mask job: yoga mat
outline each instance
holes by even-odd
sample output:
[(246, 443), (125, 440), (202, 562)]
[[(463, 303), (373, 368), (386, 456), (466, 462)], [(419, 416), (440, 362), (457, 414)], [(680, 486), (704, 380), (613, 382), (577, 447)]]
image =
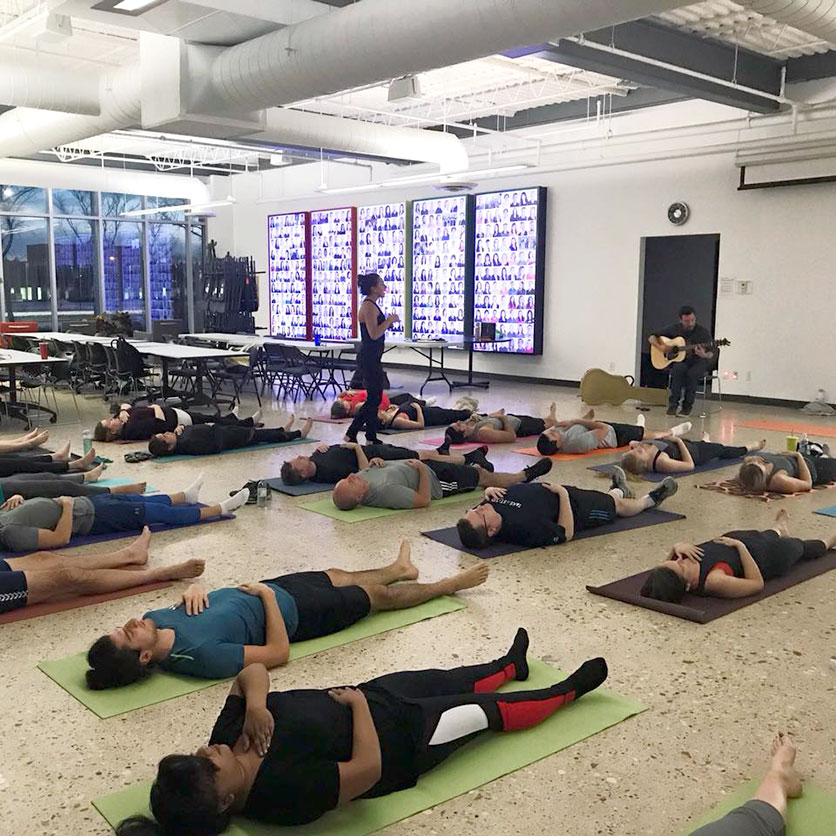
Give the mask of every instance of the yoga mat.
[(309, 417), (315, 422), (339, 424), (348, 423), (351, 419), (347, 417), (345, 418), (333, 418), (327, 414), (316, 414)]
[[(816, 786), (804, 783), (802, 797), (788, 800), (786, 836), (822, 836), (833, 831), (836, 818), (836, 794), (829, 793)], [(712, 810), (693, 823), (683, 832), (682, 836), (689, 836), (695, 829), (720, 819), (733, 809), (742, 805), (752, 798), (759, 785), (759, 780), (754, 780), (728, 796)]]
[(817, 509), (813, 512), (816, 514), (822, 515), (830, 517), (836, 517), (836, 505), (834, 506), (830, 506)]
[[(676, 521), (685, 518), (685, 515), (664, 511), (654, 507), (632, 517), (618, 517), (614, 523), (580, 531), (575, 534), (573, 541), (601, 535), (606, 535), (639, 528)], [(455, 526), (421, 533), (430, 539), (466, 553), (482, 558), (492, 558), (529, 550), (533, 547), (495, 541), (482, 549), (471, 549), (462, 545)]]
[[(235, 454), (245, 452), (256, 452), (268, 449), (279, 448), (302, 444), (315, 443), (319, 442), (319, 439), (309, 437), (305, 438), (294, 439), (286, 442), (276, 442), (224, 450), (219, 453), (204, 454), (208, 456)], [(156, 457), (150, 460), (156, 463), (166, 463), (188, 461), (205, 456), (181, 455), (170, 456)]]
[[(807, 495), (811, 492), (806, 491), (789, 494), (778, 493), (769, 491), (753, 493), (742, 487), (734, 478), (730, 480), (722, 480), (698, 485), (699, 488), (729, 495), (753, 499), (766, 502), (782, 500), (788, 497), (797, 497)], [(829, 483), (822, 485), (813, 485), (813, 491), (821, 490), (836, 487), (836, 483)]]
[(707, 623), (737, 610), (758, 602), (777, 593), (836, 568), (836, 552), (831, 551), (821, 558), (798, 563), (788, 575), (766, 581), (762, 592), (744, 598), (730, 599), (698, 596), (687, 593), (680, 603), (675, 604), (641, 596), (640, 591), (649, 570), (597, 587), (588, 585), (586, 590), (598, 595), (702, 624)]
[[(349, 523), (354, 523), (402, 513), (409, 511), (426, 510), (424, 509), (388, 509), (365, 506), (360, 506), (350, 511), (344, 511), (337, 509), (330, 497), (301, 505), (303, 509), (327, 516), (339, 521)], [(439, 506), (460, 503), (463, 499), (466, 501), (474, 496), (474, 490), (431, 501), (429, 509), (433, 509)]]
[(138, 586), (112, 593), (85, 596), (53, 602), (48, 602), (31, 605), (0, 615), (0, 624), (9, 623), (52, 614), (121, 598), (128, 597), (162, 589), (171, 586), (171, 582), (158, 582)]
[[(667, 473), (647, 472), (641, 475), (641, 479), (645, 481), (657, 483), (663, 481), (668, 475), (677, 478), (690, 476), (704, 472), (733, 466), (740, 467), (740, 460), (723, 460), (715, 459), (703, 465), (696, 466), (693, 470), (687, 472), (673, 473)], [(600, 465), (590, 466), (586, 469), (599, 472), (607, 473), (612, 466), (619, 463), (617, 459), (612, 462)]]
[[(485, 445), (491, 446), (501, 444), (508, 444), (516, 442), (485, 442), (468, 440), (464, 442), (451, 444), (451, 446), (460, 449), (466, 447), (476, 448)], [(429, 437), (420, 440), (420, 443), (428, 446), (437, 447), (442, 445), (446, 440), (443, 435), (438, 437)], [(515, 441), (520, 441), (535, 436), (520, 436)], [(523, 452), (523, 449), (516, 449), (512, 452)], [(535, 450), (534, 455), (541, 456), (536, 452), (536, 448), (530, 448)]]
[[(134, 484), (139, 481), (145, 481), (140, 479), (133, 479), (122, 477), (113, 477), (115, 478), (102, 479), (90, 484), (94, 486), (105, 487), (111, 487), (128, 484)], [(152, 493), (157, 491), (158, 489), (149, 485), (146, 482), (146, 493)]]
[(806, 433), (811, 436), (816, 436), (836, 438), (836, 426), (831, 426), (806, 422), (800, 419), (780, 420), (753, 419), (737, 423), (735, 426), (754, 429), (778, 431), (799, 435)]
[[(106, 541), (137, 537), (140, 531), (121, 531), (119, 532), (110, 532), (73, 536), (68, 544), (60, 548), (72, 548)], [(232, 515), (223, 515), (180, 526), (157, 523), (148, 526), (153, 533), (174, 529), (183, 528), (232, 520), (236, 517)], [(32, 551), (11, 552), (0, 550), (0, 558), (24, 556)]]
[[(563, 453), (559, 452), (545, 457), (556, 461), (572, 461), (583, 458), (616, 452), (628, 451), (629, 447), (625, 446), (616, 448), (600, 448), (584, 453), (579, 454)], [(511, 452), (542, 458), (544, 457), (535, 447), (516, 448)]]
[[(112, 717), (208, 688), (225, 680), (198, 679), (158, 671), (141, 682), (121, 688), (102, 691), (89, 690), (84, 683), (86, 668), (86, 651), (63, 658), (39, 662), (38, 668), (83, 705), (103, 719)], [(442, 596), (426, 603), (407, 609), (376, 613), (339, 632), (327, 636), (290, 644), (290, 661), (351, 643), (425, 620), (464, 609), (467, 605), (456, 597)], [(91, 634), (90, 643), (97, 637)]]
[(404, 433), (408, 433), (420, 431), (426, 428), (396, 428), (389, 427), (385, 428), (379, 428), (377, 431), (378, 435), (395, 435)]
[[(266, 825), (236, 818), (225, 833), (229, 836), (279, 836), (284, 832), (305, 836), (365, 836), (434, 806), (441, 804), (556, 753), (646, 710), (642, 704), (611, 691), (599, 688), (560, 710), (538, 726), (523, 731), (504, 733), (486, 733), (457, 751), (436, 768), (419, 778), (417, 786), (376, 799), (359, 799), (330, 812), (312, 824), (286, 828)], [(100, 814), (114, 827), (125, 817), (148, 812), (149, 781), (92, 801)], [(546, 687), (565, 677), (560, 671), (537, 659), (529, 659), (530, 675), (528, 681), (508, 683), (501, 691)]]
[(286, 485), (280, 477), (264, 479), (271, 489), (283, 494), (291, 496), (300, 496), (333, 491), (334, 483), (322, 483), (306, 481), (296, 485)]

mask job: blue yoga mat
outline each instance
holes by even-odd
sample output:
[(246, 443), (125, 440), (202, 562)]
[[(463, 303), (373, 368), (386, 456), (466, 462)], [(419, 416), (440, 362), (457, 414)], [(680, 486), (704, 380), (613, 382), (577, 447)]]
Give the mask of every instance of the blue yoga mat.
[[(739, 467), (742, 460), (716, 459), (703, 465), (697, 466), (691, 471), (679, 473), (663, 473), (649, 472), (642, 474), (640, 478), (646, 481), (657, 483), (663, 481), (668, 475), (677, 478), (686, 477), (709, 471), (730, 467), (732, 466)], [(609, 473), (613, 465), (619, 464), (620, 459), (616, 459), (607, 463), (591, 466), (586, 469), (598, 472)]]
[(282, 481), (281, 476), (264, 480), (274, 490), (280, 493), (291, 496), (301, 496), (332, 491), (334, 486), (332, 483), (321, 483), (306, 481), (296, 485), (287, 485)]
[(836, 505), (817, 509), (813, 513), (830, 517), (836, 517)]

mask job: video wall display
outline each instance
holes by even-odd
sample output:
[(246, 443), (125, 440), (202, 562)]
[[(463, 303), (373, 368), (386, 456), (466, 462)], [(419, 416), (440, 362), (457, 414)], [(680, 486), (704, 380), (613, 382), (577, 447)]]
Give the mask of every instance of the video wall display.
[(309, 257), (308, 212), (270, 215), (268, 219), (268, 246), (269, 316), (270, 336), (304, 339), (308, 337), (308, 287)]
[(542, 338), (546, 188), (510, 190), (475, 195), (475, 207), (474, 322), (496, 322), (497, 337), (507, 338), (507, 342), (474, 346), (475, 350), (527, 354), (542, 354)]
[(412, 284), (412, 339), (454, 338), (470, 332), (472, 317), (468, 303), (471, 297), (468, 285), (468, 214), (472, 199), (466, 196), (418, 200), (413, 203)]
[(355, 262), (356, 258), (355, 242), (356, 208), (351, 207), (310, 213), (311, 244), (312, 334), (323, 339), (347, 339), (355, 336), (357, 298)]
[(386, 314), (397, 314), (401, 319), (387, 331), (388, 335), (403, 334), (406, 315), (406, 260), (405, 256), (406, 208), (404, 203), (390, 203), (371, 206), (360, 206), (357, 211), (357, 274), (376, 273), (382, 277), (388, 288), (387, 296), (379, 304)]

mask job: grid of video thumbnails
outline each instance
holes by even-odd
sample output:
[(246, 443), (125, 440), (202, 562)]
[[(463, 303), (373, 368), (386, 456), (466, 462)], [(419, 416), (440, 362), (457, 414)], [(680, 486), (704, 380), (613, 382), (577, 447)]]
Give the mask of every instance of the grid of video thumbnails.
[(354, 337), (353, 299), (356, 292), (353, 265), (354, 246), (353, 233), (353, 212), (351, 208), (311, 212), (312, 286), (312, 327), (313, 335), (322, 339), (344, 340)]
[(268, 272), (269, 292), (270, 334), (274, 336), (303, 339), (307, 337), (307, 260), (306, 213), (293, 213), (268, 216), (268, 239), (269, 259)]

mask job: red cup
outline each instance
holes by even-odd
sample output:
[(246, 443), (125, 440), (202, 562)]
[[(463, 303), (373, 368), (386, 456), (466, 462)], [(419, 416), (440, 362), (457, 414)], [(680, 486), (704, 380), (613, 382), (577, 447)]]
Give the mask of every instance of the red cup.
[(39, 350), (41, 359), (47, 359), (49, 355), (48, 343), (43, 341), (39, 343)]

